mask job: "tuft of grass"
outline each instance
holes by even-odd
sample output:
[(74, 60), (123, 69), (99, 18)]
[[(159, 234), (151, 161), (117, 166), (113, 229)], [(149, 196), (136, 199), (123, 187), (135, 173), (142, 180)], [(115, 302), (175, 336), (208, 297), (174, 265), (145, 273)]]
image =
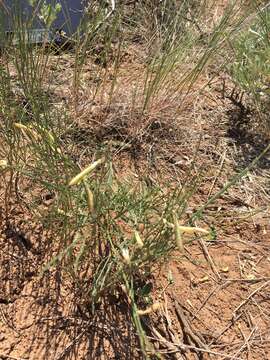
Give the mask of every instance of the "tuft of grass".
[(228, 67), (229, 73), (230, 73), (235, 84), (248, 94), (249, 98), (261, 114), (265, 114), (269, 109), (269, 95), (270, 61), (269, 63), (270, 47), (269, 31), (270, 29), (270, 13), (269, 6), (266, 6), (261, 9), (254, 3), (255, 7), (255, 14), (234, 38), (230, 43), (233, 51), (233, 61)]

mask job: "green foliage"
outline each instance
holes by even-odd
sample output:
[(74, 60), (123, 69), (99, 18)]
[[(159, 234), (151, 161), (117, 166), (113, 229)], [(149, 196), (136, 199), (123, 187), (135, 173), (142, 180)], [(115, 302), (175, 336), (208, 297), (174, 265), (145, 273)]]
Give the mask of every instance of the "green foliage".
[(36, 0), (28, 0), (29, 4), (34, 8), (36, 12), (38, 17), (44, 22), (47, 28), (50, 28), (53, 23), (56, 19), (58, 14), (61, 10), (62, 8), (61, 3), (57, 2), (54, 2), (54, 4), (51, 0), (49, 3), (45, 0), (42, 1), (41, 3)]
[(233, 62), (229, 69), (234, 81), (244, 90), (251, 95), (257, 104), (265, 105), (267, 102), (269, 105), (270, 83), (270, 15), (270, 11), (267, 9), (263, 11), (259, 11), (256, 17), (248, 28), (241, 31), (239, 35), (232, 42), (235, 57)]
[(56, 19), (57, 18), (57, 14), (61, 11), (61, 5), (60, 3), (56, 3), (54, 7), (52, 4), (43, 3), (43, 4), (40, 10), (40, 17), (44, 22), (49, 29), (53, 23)]

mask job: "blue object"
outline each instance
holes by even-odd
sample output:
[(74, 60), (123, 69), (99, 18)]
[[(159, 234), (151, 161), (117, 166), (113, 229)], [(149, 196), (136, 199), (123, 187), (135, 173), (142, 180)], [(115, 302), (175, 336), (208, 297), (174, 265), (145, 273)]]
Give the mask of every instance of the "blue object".
[[(44, 41), (45, 39), (49, 41), (56, 40), (64, 34), (65, 36), (70, 37), (75, 33), (79, 26), (84, 14), (84, 9), (86, 4), (86, 0), (36, 0), (34, 7), (30, 6), (28, 0), (5, 0), (0, 2), (1, 22), (1, 26), (4, 31), (0, 33), (9, 33), (13, 34), (16, 42), (16, 32), (21, 31), (25, 31), (27, 28), (28, 41), (32, 43), (39, 43)], [(54, 6), (58, 3), (61, 6), (59, 11), (58, 11), (55, 19), (49, 29), (46, 26), (43, 20), (38, 14), (40, 14), (39, 8), (42, 4)], [(18, 26), (21, 20), (22, 28), (21, 30)]]

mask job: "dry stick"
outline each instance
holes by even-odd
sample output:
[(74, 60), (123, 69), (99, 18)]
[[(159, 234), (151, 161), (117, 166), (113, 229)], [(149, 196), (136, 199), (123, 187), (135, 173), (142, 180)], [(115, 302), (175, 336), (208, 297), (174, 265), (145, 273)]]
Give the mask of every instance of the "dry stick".
[(189, 307), (183, 306), (181, 307), (190, 314), (188, 315), (191, 316), (190, 320), (191, 322), (196, 319), (199, 322), (204, 325), (207, 330), (211, 332), (207, 335), (213, 337), (213, 334), (212, 327), (206, 324), (200, 317), (193, 313), (197, 310), (196, 309), (190, 302), (190, 306), (192, 307), (193, 311), (188, 308)]
[(243, 267), (240, 257), (239, 253), (237, 254), (238, 264), (239, 270), (241, 278), (243, 277)]
[(239, 315), (235, 318), (232, 318), (229, 323), (215, 338), (216, 339), (214, 339), (209, 343), (209, 347), (210, 346), (215, 342), (229, 329), (230, 329), (230, 327), (234, 325), (234, 323), (243, 315), (241, 314), (237, 314)]
[[(158, 338), (166, 343), (167, 343), (168, 348), (172, 350), (170, 351), (175, 351), (177, 350), (173, 343), (171, 343), (164, 338), (162, 336), (153, 326), (150, 326), (149, 321), (150, 320), (145, 317), (142, 317), (141, 320), (144, 326), (148, 328), (148, 330), (155, 334)], [(149, 336), (146, 338), (150, 339), (159, 340), (157, 339)], [(162, 355), (162, 360), (163, 360), (163, 356)], [(159, 355), (161, 355), (160, 353), (159, 351)], [(182, 360), (182, 358), (180, 359)]]
[(210, 264), (210, 266), (215, 275), (217, 276), (220, 281), (221, 279), (221, 277), (217, 270), (215, 265), (209, 253), (206, 245), (204, 241), (203, 241), (200, 237), (199, 242), (202, 248), (202, 250), (207, 261), (208, 260)]
[[(179, 342), (179, 340), (178, 336), (173, 333), (172, 324), (168, 309), (168, 301), (165, 291), (164, 293), (164, 315), (167, 322), (167, 331), (170, 337), (172, 342), (175, 343), (176, 341)], [(177, 360), (182, 360), (183, 358), (183, 356), (177, 352), (176, 351), (175, 356)]]
[(221, 162), (220, 167), (215, 177), (210, 189), (208, 193), (208, 198), (212, 193), (213, 189), (222, 171), (223, 167), (226, 157), (225, 158), (226, 154), (226, 149), (223, 154)]
[(164, 305), (163, 310), (164, 308), (164, 313), (167, 323), (168, 327), (171, 327), (172, 323), (171, 319), (169, 315), (168, 306), (168, 299), (166, 294), (164, 291)]
[(70, 350), (84, 335), (87, 331), (91, 322), (89, 322), (87, 327), (71, 341), (68, 345), (55, 360), (61, 360)]
[(233, 313), (232, 318), (229, 323), (218, 335), (215, 339), (211, 341), (209, 345), (213, 344), (213, 342), (218, 340), (236, 321), (242, 316), (242, 313), (236, 314), (254, 295), (268, 284), (270, 283), (270, 281), (268, 281), (266, 282), (256, 289), (236, 308)]
[(10, 328), (18, 335), (19, 335), (19, 333), (13, 325), (9, 323), (9, 321), (7, 319), (1, 304), (0, 305), (0, 314), (1, 312), (3, 322)]
[[(255, 304), (255, 305), (258, 309), (261, 315), (268, 319), (270, 315), (270, 312), (266, 310), (266, 309), (259, 305), (259, 303), (254, 299), (252, 299), (253, 304)], [(250, 314), (251, 313), (247, 313), (249, 314), (249, 318), (251, 321), (252, 323), (253, 321), (253, 320)]]
[(233, 278), (227, 278), (226, 281), (229, 282), (236, 282), (253, 283), (257, 283), (262, 281), (266, 281), (270, 280), (270, 277), (263, 277), (261, 278), (249, 279)]
[(9, 355), (8, 355), (1, 353), (0, 354), (0, 358), (3, 359), (18, 360), (27, 360), (30, 358), (22, 358)]
[(184, 314), (182, 307), (181, 307), (180, 303), (176, 302), (175, 303), (175, 307), (178, 318), (182, 326), (183, 333), (185, 333), (190, 340), (192, 346), (192, 342), (193, 343), (201, 348), (208, 350), (208, 346), (202, 341), (198, 335), (194, 334), (193, 330), (191, 329), (190, 325), (187, 320)]
[[(250, 345), (248, 341), (247, 342), (247, 338), (243, 331), (242, 332), (241, 327), (239, 327), (239, 330), (243, 338), (244, 342), (244, 344), (242, 345), (241, 346), (239, 350), (237, 350), (236, 354), (234, 355), (238, 354), (238, 353), (240, 349), (240, 353), (241, 351), (241, 349), (243, 346), (245, 343), (247, 346), (247, 351), (249, 355), (250, 351)], [(249, 325), (249, 328), (251, 328), (249, 323), (248, 327)]]
[[(175, 344), (166, 340), (154, 327), (151, 327), (152, 332), (153, 332), (158, 339), (159, 340), (166, 344), (166, 345), (170, 351), (172, 351), (176, 353), (178, 353), (179, 352), (177, 346), (175, 346)], [(182, 360), (183, 358), (180, 354), (181, 358)]]
[(260, 249), (261, 246), (254, 243), (248, 242), (243, 240), (239, 238), (238, 237), (237, 242), (244, 244), (249, 247), (252, 248), (257, 248), (255, 249), (263, 255), (263, 256), (267, 257), (267, 255), (264, 251)]
[(188, 349), (196, 351), (201, 352), (207, 353), (211, 355), (220, 356), (224, 358), (236, 360), (242, 360), (238, 357), (233, 357), (229, 355), (222, 353), (210, 350), (211, 349), (204, 349), (193, 346), (185, 345), (178, 345), (179, 347), (183, 347), (183, 350)]
[(249, 348), (249, 344), (248, 343), (251, 338), (256, 330), (257, 330), (257, 326), (255, 326), (252, 330), (249, 335), (245, 340), (244, 343), (238, 351), (233, 355), (233, 359), (234, 359), (239, 355), (240, 355), (243, 350), (244, 350), (246, 346), (247, 347)]
[[(202, 341), (195, 335), (190, 327), (189, 323), (187, 321), (181, 306), (177, 303), (175, 301), (175, 308), (179, 323), (180, 323), (182, 330), (184, 340), (185, 336), (188, 342), (191, 346), (197, 346), (205, 348), (205, 347)], [(199, 359), (199, 356), (197, 352), (194, 355), (196, 359)]]
[[(167, 345), (170, 350), (171, 347), (172, 351), (185, 351), (190, 350), (194, 351), (207, 353), (211, 355), (220, 356), (220, 357), (235, 360), (242, 360), (238, 357), (236, 357), (228, 355), (227, 354), (214, 351), (207, 349), (201, 348), (194, 346), (182, 344), (177, 343), (173, 344), (168, 341), (161, 336), (157, 331), (157, 330), (152, 328), (153, 332), (158, 333), (158, 335), (156, 334), (158, 338), (154, 338), (148, 337), (150, 338), (157, 341), (161, 341), (166, 345)], [(175, 349), (176, 347), (177, 349), (177, 350)]]
[(267, 281), (252, 292), (244, 301), (239, 304), (239, 306), (235, 309), (233, 313), (233, 317), (235, 317), (237, 312), (247, 303), (248, 303), (249, 300), (258, 292), (262, 289), (269, 284), (270, 284), (270, 280), (268, 281)]
[(193, 315), (192, 318), (193, 321), (197, 316), (198, 314), (206, 304), (212, 295), (218, 291), (221, 290), (224, 285), (218, 285), (213, 289), (212, 290), (204, 300), (200, 306)]

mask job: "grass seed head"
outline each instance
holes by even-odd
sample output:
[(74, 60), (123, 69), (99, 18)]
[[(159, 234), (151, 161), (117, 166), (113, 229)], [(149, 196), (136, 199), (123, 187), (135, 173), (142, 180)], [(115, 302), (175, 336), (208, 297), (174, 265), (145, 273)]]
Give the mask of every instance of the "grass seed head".
[(143, 248), (144, 244), (137, 230), (136, 232), (135, 230), (134, 235), (135, 239), (138, 247), (141, 248)]
[(0, 168), (4, 169), (7, 168), (8, 164), (8, 161), (5, 159), (1, 160), (0, 161)]
[(70, 186), (71, 186), (75, 185), (79, 183), (88, 175), (98, 166), (104, 162), (105, 160), (106, 159), (102, 158), (93, 163), (89, 166), (83, 170), (78, 174), (70, 180), (69, 185)]

